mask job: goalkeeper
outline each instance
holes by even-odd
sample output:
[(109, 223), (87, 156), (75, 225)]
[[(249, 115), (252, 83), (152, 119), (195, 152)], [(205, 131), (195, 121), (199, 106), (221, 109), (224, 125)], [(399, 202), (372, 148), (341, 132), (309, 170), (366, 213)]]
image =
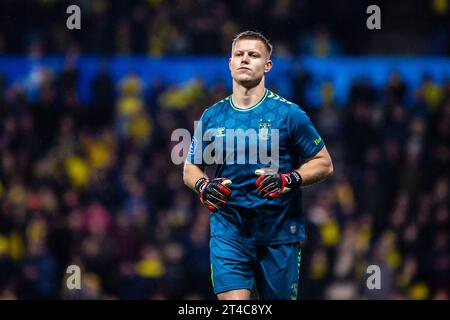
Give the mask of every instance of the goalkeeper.
[[(236, 36), (232, 44), (232, 52), (228, 62), (233, 84), (233, 94), (205, 110), (199, 121), (184, 168), (183, 179), (185, 184), (198, 193), (201, 203), (211, 211), (210, 218), (211, 235), (210, 244), (211, 276), (215, 293), (220, 300), (249, 300), (252, 288), (256, 288), (258, 295), (261, 299), (298, 299), (300, 257), (301, 253), (300, 242), (305, 236), (301, 202), (301, 188), (324, 180), (333, 173), (332, 161), (323, 142), (306, 114), (300, 107), (265, 88), (265, 76), (272, 68), (271, 54), (272, 46), (261, 33), (246, 31)], [(236, 132), (237, 128), (246, 132), (253, 129), (257, 134), (257, 143), (264, 142), (277, 148), (277, 159), (269, 166), (259, 161), (234, 161), (233, 155), (251, 154), (253, 140), (243, 137), (237, 145), (230, 142), (229, 132)], [(222, 162), (218, 161), (214, 177), (209, 178), (204, 172), (207, 165), (205, 149), (211, 144), (219, 142), (222, 147)], [(210, 139), (199, 139), (199, 130), (213, 134)], [(244, 146), (244, 150), (239, 150), (239, 145)]]

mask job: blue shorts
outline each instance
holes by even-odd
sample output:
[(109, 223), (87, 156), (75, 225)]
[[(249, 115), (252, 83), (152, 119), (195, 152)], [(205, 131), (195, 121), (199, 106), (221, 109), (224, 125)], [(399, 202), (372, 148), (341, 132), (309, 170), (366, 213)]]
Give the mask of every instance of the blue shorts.
[(299, 276), (301, 257), (301, 251), (299, 243), (273, 245), (255, 245), (241, 242), (228, 238), (213, 236), (210, 241), (211, 278), (215, 294), (227, 291), (239, 289), (246, 289), (251, 290), (255, 286), (260, 299), (267, 300), (297, 300), (298, 296)]

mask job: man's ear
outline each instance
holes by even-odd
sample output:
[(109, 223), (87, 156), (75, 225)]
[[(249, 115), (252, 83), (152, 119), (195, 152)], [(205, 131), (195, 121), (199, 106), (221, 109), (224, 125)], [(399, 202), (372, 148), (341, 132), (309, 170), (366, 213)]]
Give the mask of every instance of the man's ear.
[(270, 60), (267, 60), (264, 68), (264, 72), (266, 73), (270, 71), (273, 65), (273, 64), (272, 60), (268, 59)]

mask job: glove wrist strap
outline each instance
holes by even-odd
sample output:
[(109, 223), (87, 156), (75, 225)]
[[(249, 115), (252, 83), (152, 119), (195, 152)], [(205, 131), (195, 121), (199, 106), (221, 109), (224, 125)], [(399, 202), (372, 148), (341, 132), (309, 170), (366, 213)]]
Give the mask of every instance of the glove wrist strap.
[(195, 190), (200, 194), (203, 190), (204, 187), (203, 187), (205, 183), (208, 179), (207, 179), (203, 177), (199, 179), (198, 179), (196, 183), (195, 184)]
[(292, 181), (293, 186), (298, 187), (300, 187), (302, 184), (302, 178), (299, 172), (295, 170), (294, 169), (291, 173)]

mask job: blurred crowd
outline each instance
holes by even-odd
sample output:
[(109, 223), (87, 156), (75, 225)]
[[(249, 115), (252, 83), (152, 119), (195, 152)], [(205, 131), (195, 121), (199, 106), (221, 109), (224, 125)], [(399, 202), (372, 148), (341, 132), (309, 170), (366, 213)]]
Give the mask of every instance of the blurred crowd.
[[(275, 0), (137, 0), (131, 1), (109, 0), (31, 0), (25, 1), (3, 0), (0, 5), (0, 53), (43, 52), (47, 54), (62, 53), (71, 46), (79, 47), (83, 53), (106, 55), (147, 54), (157, 56), (164, 55), (228, 53), (231, 41), (236, 34), (247, 29), (255, 29), (269, 35), (277, 55), (309, 54), (321, 57), (338, 54), (362, 54), (377, 53), (450, 55), (450, 0), (419, 1), (401, 0), (395, 1), (379, 0), (375, 2), (367, 0), (352, 2), (341, 0)], [(81, 8), (81, 30), (69, 31), (66, 27), (67, 7), (74, 4)], [(365, 11), (372, 4), (380, 6), (382, 19), (381, 30), (367, 30), (366, 21), (369, 16)]]
[[(383, 88), (374, 88), (368, 79), (355, 79), (345, 108), (337, 108), (333, 103), (333, 85), (327, 82), (322, 85), (323, 102), (319, 109), (313, 111), (319, 132), (323, 135), (336, 166), (334, 177), (328, 186), (309, 192), (306, 212), (309, 234), (305, 249), (306, 256), (303, 271), (304, 297), (335, 299), (367, 298), (372, 299), (448, 299), (450, 287), (449, 212), (450, 110), (450, 80), (438, 86), (429, 75), (424, 75), (421, 85), (416, 88), (408, 88), (398, 73), (392, 72), (389, 80)], [(366, 269), (370, 264), (381, 267), (381, 290), (368, 290), (365, 279), (369, 277)]]
[[(0, 79), (0, 299), (214, 299), (210, 280), (209, 259), (209, 213), (200, 204), (194, 193), (182, 184), (181, 165), (174, 165), (170, 159), (172, 148), (179, 141), (171, 141), (171, 133), (178, 128), (192, 129), (204, 108), (228, 95), (225, 84), (218, 83), (205, 87), (199, 79), (177, 86), (157, 81), (145, 84), (135, 73), (129, 73), (118, 83), (113, 82), (106, 64), (91, 83), (92, 100), (82, 105), (77, 94), (79, 73), (74, 64), (69, 63), (61, 73), (43, 72), (38, 86), (29, 91), (26, 83), (17, 82), (10, 85)], [(303, 244), (300, 297), (306, 299), (448, 299), (450, 286), (449, 221), (450, 81), (438, 84), (427, 74), (419, 87), (409, 87), (395, 71), (382, 88), (373, 86), (368, 78), (355, 79), (345, 105), (335, 105), (333, 82), (324, 82), (321, 86), (321, 105), (310, 105), (305, 102), (305, 91), (313, 77), (305, 65), (301, 72), (292, 75), (293, 97), (286, 97), (302, 106), (309, 113), (334, 159), (335, 173), (327, 182), (304, 189), (304, 210), (308, 238)], [(366, 282), (368, 265), (380, 266), (382, 277), (380, 290), (368, 290)], [(81, 290), (67, 290), (68, 265), (78, 265), (82, 271)]]

